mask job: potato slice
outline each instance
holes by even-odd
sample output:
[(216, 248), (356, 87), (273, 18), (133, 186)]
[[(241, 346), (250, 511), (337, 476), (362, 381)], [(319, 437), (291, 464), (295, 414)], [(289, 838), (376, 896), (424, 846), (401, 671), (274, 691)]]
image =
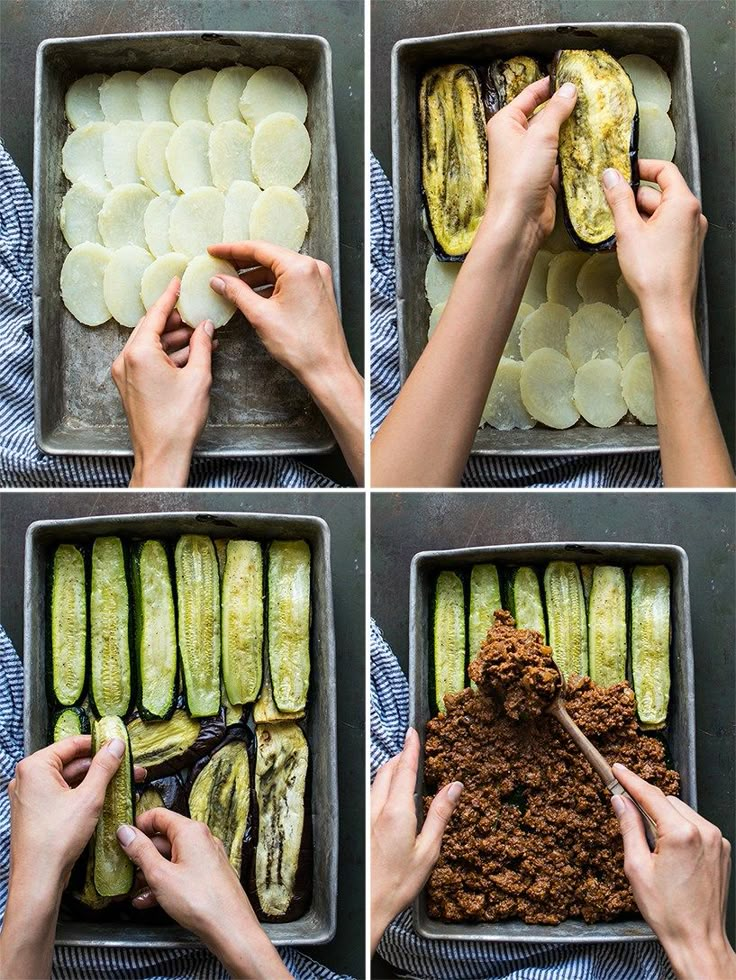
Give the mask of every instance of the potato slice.
[(82, 324), (90, 326), (97, 326), (109, 320), (111, 315), (104, 298), (103, 282), (106, 268), (112, 257), (112, 251), (97, 243), (86, 242), (72, 248), (64, 261), (60, 276), (60, 289), (63, 302), (68, 311)]
[(293, 73), (282, 67), (276, 66), (268, 66), (255, 72), (247, 82), (239, 101), (239, 109), (242, 116), (253, 129), (270, 114), (280, 112), (290, 113), (303, 123), (307, 115), (308, 101), (306, 92), (303, 85)]
[(446, 302), (442, 302), (431, 309), (427, 339), (429, 340), (435, 331), (446, 306)]
[(175, 185), (180, 191), (185, 192), (206, 186), (212, 186), (212, 178), (209, 160), (209, 139), (212, 128), (211, 124), (195, 120), (191, 120), (180, 125), (172, 135), (166, 147), (165, 155), (170, 175)]
[(160, 256), (173, 251), (169, 235), (170, 215), (180, 198), (175, 194), (167, 192), (151, 200), (144, 214), (144, 232), (148, 249), (155, 256)]
[(249, 80), (255, 72), (254, 68), (238, 65), (224, 68), (218, 71), (210, 89), (207, 105), (209, 117), (213, 124), (217, 124), (231, 120), (242, 120), (239, 107), (239, 101)]
[(253, 182), (236, 180), (229, 187), (225, 197), (222, 242), (235, 242), (250, 240), (250, 216), (253, 205), (262, 193), (261, 189)]
[(526, 361), (535, 350), (543, 348), (549, 348), (557, 350), (567, 356), (566, 340), (569, 328), (571, 314), (567, 308), (559, 304), (547, 302), (528, 314), (523, 320), (520, 331), (520, 356)]
[(669, 116), (655, 104), (643, 102), (639, 104), (640, 129), (639, 134), (639, 156), (644, 159), (672, 161), (674, 156), (676, 145), (676, 136), (673, 124)]
[(601, 302), (616, 308), (618, 301), (616, 285), (620, 272), (616, 253), (607, 252), (591, 255), (581, 267), (576, 280), (576, 287), (585, 304)]
[(103, 192), (109, 189), (103, 161), (103, 143), (104, 135), (112, 126), (106, 122), (91, 122), (73, 131), (66, 140), (62, 149), (62, 170), (70, 183), (83, 182)]
[(209, 245), (222, 242), (225, 199), (223, 193), (212, 187), (204, 187), (189, 192), (178, 199), (170, 214), (169, 235), (172, 249), (190, 257), (206, 252)]
[(108, 76), (100, 72), (83, 76), (72, 83), (65, 95), (65, 112), (71, 126), (76, 129), (93, 122), (99, 122), (104, 121), (105, 117), (100, 104), (99, 89), (103, 82), (107, 80)]
[(254, 180), (264, 189), (273, 186), (294, 188), (299, 184), (308, 168), (311, 156), (311, 141), (305, 126), (290, 113), (273, 113), (257, 124), (253, 135), (251, 149), (251, 161)]
[(425, 292), (429, 305), (433, 308), (441, 303), (445, 303), (449, 298), (451, 291), (462, 265), (460, 262), (441, 262), (432, 254), (429, 259), (425, 273)]
[(620, 63), (631, 79), (634, 88), (634, 92), (638, 103), (649, 103), (657, 105), (664, 113), (668, 112), (671, 104), (671, 85), (669, 77), (665, 70), (653, 59), (645, 55), (631, 54), (619, 59)]
[(181, 76), (178, 72), (168, 69), (157, 68), (144, 73), (137, 81), (138, 100), (142, 118), (145, 122), (173, 122), (170, 106), (170, 96), (172, 88)]
[(209, 95), (217, 73), (209, 68), (203, 68), (185, 73), (176, 81), (171, 90), (169, 101), (171, 114), (175, 122), (180, 125), (192, 120), (210, 123), (210, 118), (207, 105)]
[(105, 271), (103, 283), (104, 299), (113, 317), (120, 325), (133, 329), (146, 312), (141, 297), (141, 282), (143, 273), (154, 261), (153, 256), (146, 250), (133, 245), (128, 245), (115, 250)]
[(575, 405), (581, 416), (592, 426), (606, 428), (616, 425), (628, 411), (621, 392), (622, 371), (618, 363), (611, 359), (597, 359), (584, 363), (576, 373), (574, 387), (574, 399)]
[(252, 133), (248, 126), (240, 120), (229, 120), (218, 124), (212, 129), (209, 139), (209, 160), (213, 185), (225, 193), (235, 180), (252, 181), (251, 155)]
[(170, 174), (166, 156), (166, 150), (169, 142), (177, 129), (174, 123), (165, 121), (157, 121), (146, 124), (144, 129), (139, 138), (137, 150), (137, 164), (140, 175), (145, 184), (156, 194), (163, 194), (167, 192), (174, 192), (176, 188)]
[(301, 197), (296, 190), (284, 187), (268, 187), (253, 203), (250, 218), (250, 237), (255, 240), (262, 240), (297, 251), (301, 249), (309, 224), (307, 212)]
[(482, 415), (482, 424), (486, 424), (502, 431), (517, 429), (531, 429), (536, 423), (527, 411), (521, 398), (520, 381), (524, 365), (519, 361), (502, 356), (499, 363)]
[(126, 120), (141, 120), (142, 116), (139, 104), (137, 83), (140, 76), (139, 72), (129, 71), (119, 71), (108, 78), (100, 85), (99, 94), (100, 104), (105, 118), (108, 122), (117, 123)]
[(622, 384), (623, 397), (630, 412), (642, 423), (648, 425), (653, 425), (657, 423), (654, 396), (654, 392), (650, 358), (648, 353), (638, 353), (631, 358), (623, 369)]
[(533, 263), (528, 281), (521, 300), (533, 308), (537, 308), (547, 301), (547, 280), (548, 270), (553, 256), (552, 252), (544, 249), (537, 252)]
[(141, 296), (145, 309), (149, 310), (166, 289), (175, 276), (181, 279), (189, 261), (187, 256), (177, 252), (171, 252), (158, 256), (144, 271), (141, 278)]
[(522, 325), (527, 316), (533, 312), (533, 308), (529, 303), (522, 302), (518, 309), (503, 351), (503, 356), (520, 361), (522, 358), (520, 347), (520, 333)]
[(207, 255), (197, 255), (188, 265), (182, 277), (178, 308), (183, 321), (191, 327), (195, 327), (209, 318), (217, 329), (226, 324), (232, 317), (235, 311), (235, 305), (226, 298), (214, 292), (210, 286), (210, 279), (217, 275), (237, 275), (236, 269), (227, 261)]
[(121, 185), (140, 182), (141, 178), (137, 162), (137, 153), (139, 140), (147, 125), (143, 121), (127, 120), (114, 125), (103, 134), (103, 162), (107, 179), (113, 187)]
[(619, 310), (623, 313), (624, 316), (628, 316), (632, 311), (638, 307), (638, 301), (628, 286), (622, 274), (617, 281), (616, 286), (618, 305)]
[(141, 184), (125, 184), (115, 188), (107, 194), (98, 219), (98, 225), (103, 242), (106, 246), (116, 249), (129, 245), (135, 245), (142, 249), (146, 247), (144, 216), (147, 208), (154, 196), (150, 190)]
[(60, 208), (59, 218), (61, 230), (70, 249), (84, 242), (102, 242), (98, 227), (98, 216), (106, 194), (87, 184), (80, 182), (72, 185), (65, 195)]
[(619, 332), (617, 341), (620, 366), (625, 367), (631, 358), (640, 353), (648, 353), (648, 349), (640, 309), (635, 309), (627, 318), (623, 326)]
[(575, 377), (575, 369), (568, 359), (558, 351), (550, 348), (542, 348), (533, 352), (527, 360), (523, 362), (520, 378), (520, 388), (522, 403), (531, 417), (552, 428), (563, 429), (573, 425), (579, 420), (579, 413), (575, 406), (573, 398)]
[(565, 226), (562, 201), (559, 197), (556, 203), (555, 225), (552, 232), (548, 238), (543, 242), (543, 249), (554, 254), (572, 250), (574, 246), (572, 242)]
[(547, 300), (565, 306), (573, 313), (577, 311), (582, 301), (576, 285), (578, 275), (582, 266), (586, 262), (588, 257), (586, 253), (575, 251), (566, 251), (554, 256), (549, 265), (547, 280)]
[(605, 358), (618, 359), (618, 336), (624, 321), (620, 312), (607, 304), (595, 303), (582, 306), (577, 312), (571, 316), (569, 330), (566, 342), (568, 356), (576, 370), (586, 362), (595, 358)]

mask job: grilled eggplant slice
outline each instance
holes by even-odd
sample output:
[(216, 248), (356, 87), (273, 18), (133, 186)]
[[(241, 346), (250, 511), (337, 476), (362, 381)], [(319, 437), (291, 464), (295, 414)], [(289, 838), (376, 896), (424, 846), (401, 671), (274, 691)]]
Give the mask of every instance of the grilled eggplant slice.
[(303, 711), (306, 705), (310, 673), (310, 624), (311, 614), (310, 591), (310, 570), (311, 562), (309, 545), (304, 541), (275, 541), (270, 545), (268, 572), (268, 641), (269, 663), (274, 700), (279, 710), (293, 712)]
[(94, 865), (94, 883), (97, 893), (104, 898), (127, 894), (133, 886), (134, 866), (119, 845), (116, 834), (121, 824), (131, 824), (133, 820), (133, 762), (126, 727), (121, 718), (106, 715), (94, 723), (92, 730), (92, 750), (94, 755), (109, 739), (119, 738), (124, 741), (126, 749), (119, 768), (109, 783), (95, 832)]
[(145, 722), (136, 712), (131, 718), (127, 726), (134, 763), (146, 768), (150, 777), (156, 778), (172, 774), (187, 767), (206, 754), (222, 739), (226, 731), (222, 711), (218, 716), (199, 721), (190, 717), (184, 708), (178, 707), (168, 721)]
[(639, 120), (637, 103), (630, 78), (615, 58), (603, 50), (562, 50), (555, 53), (551, 70), (552, 86), (555, 91), (568, 81), (575, 84), (578, 92), (576, 105), (570, 118), (561, 125), (559, 145), (559, 161), (565, 222), (571, 237), (577, 246), (584, 251), (598, 251), (612, 248), (615, 243), (615, 227), (612, 214), (605, 197), (601, 181), (603, 170), (615, 167), (636, 191), (638, 184), (637, 149)]
[(84, 709), (80, 707), (70, 707), (56, 713), (52, 725), (53, 741), (57, 742), (68, 737), (90, 733), (89, 719)]
[(544, 77), (546, 73), (536, 59), (527, 55), (520, 55), (507, 59), (495, 59), (487, 68), (484, 100), (489, 116), (493, 115), (519, 95), (525, 88)]
[(90, 646), (91, 650), (90, 693), (93, 708), (98, 717), (125, 715), (129, 708), (132, 695), (132, 672), (130, 652), (130, 612), (126, 557), (122, 541), (117, 537), (100, 537), (95, 540), (92, 548), (90, 602)]
[(434, 68), (426, 72), (420, 85), (419, 102), (422, 186), (429, 222), (435, 242), (435, 253), (439, 259), (460, 261), (469, 250), (485, 211), (487, 176), (487, 143), (480, 83), (476, 71), (468, 65), (454, 64)]
[(83, 699), (86, 680), (88, 625), (85, 559), (83, 551), (73, 544), (60, 544), (55, 551), (49, 574), (50, 585), (49, 648), (47, 674), (47, 685), (50, 698), (59, 705), (68, 707), (77, 704)]
[(147, 540), (133, 550), (132, 575), (135, 615), (135, 640), (138, 674), (138, 711), (146, 721), (170, 718), (176, 702), (177, 674), (177, 636), (174, 601), (168, 554), (162, 541)]
[(211, 539), (202, 535), (183, 535), (176, 543), (175, 556), (178, 617), (178, 633), (187, 708), (194, 719), (218, 714), (220, 707), (220, 592), (219, 573), (215, 548)]
[(226, 559), (222, 582), (221, 608), (222, 630), (222, 678), (229, 702), (234, 705), (246, 705), (255, 701), (261, 686), (264, 631), (263, 564), (261, 545), (256, 541), (232, 540), (227, 543)]
[(172, 811), (184, 814), (187, 808), (187, 799), (186, 788), (178, 773), (149, 781), (143, 787), (136, 802), (136, 817), (149, 810), (158, 807), (164, 807)]

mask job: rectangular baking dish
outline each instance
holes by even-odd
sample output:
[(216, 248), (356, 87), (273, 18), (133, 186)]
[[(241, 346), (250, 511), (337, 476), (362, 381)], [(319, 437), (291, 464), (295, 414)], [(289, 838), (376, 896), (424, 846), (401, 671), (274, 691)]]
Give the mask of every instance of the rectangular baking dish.
[[(428, 695), (430, 640), (430, 614), (433, 590), (439, 570), (467, 569), (479, 562), (538, 564), (554, 560), (600, 563), (604, 561), (629, 566), (641, 563), (667, 565), (671, 579), (672, 640), (670, 661), (672, 684), (666, 734), (674, 765), (681, 773), (681, 798), (692, 807), (697, 807), (695, 756), (695, 708), (693, 658), (687, 556), (681, 547), (665, 545), (599, 542), (564, 543), (556, 542), (483, 547), (418, 553), (412, 560), (410, 578), (409, 724), (419, 732), (422, 745), (416, 796), (418, 820), (423, 820), (421, 800), (425, 790), (423, 749), (425, 726), (431, 716)], [(609, 923), (587, 924), (581, 920), (568, 920), (556, 926), (527, 924), (517, 920), (494, 923), (450, 924), (428, 917), (425, 892), (421, 891), (413, 906), (414, 925), (419, 935), (432, 939), (540, 943), (594, 943), (650, 940), (655, 936), (645, 921), (632, 919)]]
[[(26, 755), (48, 744), (49, 719), (45, 683), (46, 619), (46, 567), (54, 548), (63, 541), (90, 542), (97, 536), (109, 534), (172, 540), (185, 533), (207, 534), (216, 537), (245, 537), (258, 540), (302, 538), (310, 543), (312, 559), (312, 611), (311, 644), (312, 669), (307, 726), (312, 783), (313, 893), (311, 908), (302, 918), (290, 923), (263, 924), (266, 932), (276, 945), (314, 945), (331, 941), (336, 931), (338, 821), (334, 623), (328, 525), (319, 517), (251, 513), (165, 513), (112, 516), (37, 522), (29, 527), (26, 536), (24, 610), (24, 748)], [(56, 942), (63, 945), (180, 947), (200, 944), (194, 936), (175, 925), (140, 926), (131, 922), (95, 924), (61, 920), (57, 927)]]
[[(431, 66), (455, 61), (477, 63), (521, 53), (538, 54), (547, 63), (555, 50), (566, 47), (590, 49), (603, 46), (614, 54), (639, 53), (655, 57), (669, 73), (672, 84), (672, 117), (678, 138), (674, 160), (696, 197), (701, 197), (700, 174), (688, 31), (677, 23), (581, 23), (526, 26), (402, 40), (392, 50), (392, 144), (394, 204), (394, 229), (401, 377), (402, 385), (426, 346), (429, 312), (424, 289), (425, 268), (432, 251), (422, 224), (420, 141), (417, 101), (421, 75)], [(482, 455), (578, 455), (654, 451), (660, 446), (656, 427), (628, 423), (605, 430), (583, 425), (559, 431), (539, 427), (504, 432), (485, 427), (474, 436), (473, 452)], [(708, 371), (708, 324), (704, 268), (701, 264), (696, 314), (703, 361)]]
[[(120, 456), (131, 455), (128, 429), (121, 403), (110, 375), (110, 366), (130, 334), (112, 321), (95, 329), (81, 325), (68, 313), (59, 295), (59, 274), (68, 249), (59, 229), (58, 212), (68, 184), (61, 170), (61, 149), (70, 130), (64, 112), (64, 95), (71, 81), (87, 73), (164, 67), (183, 72), (204, 66), (218, 69), (239, 63), (257, 68), (276, 63), (293, 71), (305, 85), (310, 100), (306, 124), (312, 140), (312, 161), (301, 188), (311, 221), (303, 252), (330, 263), (339, 298), (338, 180), (330, 47), (324, 37), (279, 34), (175, 32), (50, 39), (43, 42), (37, 49), (34, 133), (34, 365), (36, 441), (44, 452), (62, 455)], [(240, 313), (217, 332), (221, 347), (215, 356), (209, 419), (196, 451), (202, 457), (243, 457), (257, 455), (325, 453), (334, 447), (334, 439), (319, 410), (301, 384), (287, 370), (276, 363)]]

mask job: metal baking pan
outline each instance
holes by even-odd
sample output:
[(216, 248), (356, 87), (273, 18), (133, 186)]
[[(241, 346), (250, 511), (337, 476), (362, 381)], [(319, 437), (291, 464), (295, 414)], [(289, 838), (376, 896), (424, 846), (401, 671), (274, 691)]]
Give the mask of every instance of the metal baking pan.
[[(419, 732), (422, 747), (415, 798), (419, 823), (423, 820), (421, 801), (425, 791), (423, 750), (425, 727), (432, 714), (428, 697), (431, 609), (432, 596), (438, 572), (446, 569), (462, 570), (482, 561), (503, 564), (541, 564), (554, 560), (570, 560), (583, 563), (611, 562), (629, 567), (638, 564), (663, 564), (669, 568), (671, 579), (672, 642), (670, 658), (672, 682), (666, 734), (674, 766), (681, 773), (681, 798), (694, 809), (697, 805), (695, 754), (695, 707), (693, 658), (687, 553), (679, 547), (670, 545), (598, 542), (562, 543), (556, 542), (482, 547), (417, 553), (412, 560), (410, 582), (409, 724)], [(418, 934), (429, 939), (541, 943), (591, 943), (645, 941), (656, 937), (643, 919), (627, 919), (609, 923), (587, 924), (581, 920), (568, 920), (556, 926), (527, 924), (518, 920), (490, 923), (452, 924), (428, 917), (425, 894), (423, 890), (413, 904), (413, 922)]]
[[(207, 534), (216, 537), (237, 536), (260, 540), (304, 538), (310, 545), (312, 574), (311, 676), (307, 730), (312, 780), (313, 890), (311, 906), (305, 915), (292, 923), (262, 924), (270, 939), (277, 945), (315, 945), (331, 941), (336, 930), (338, 826), (335, 663), (335, 641), (328, 525), (319, 517), (252, 513), (182, 513), (106, 516), (32, 523), (26, 533), (24, 612), (24, 750), (27, 755), (48, 744), (49, 716), (45, 683), (46, 616), (46, 568), (55, 547), (61, 542), (91, 542), (96, 536), (113, 534), (139, 538), (148, 536), (172, 540), (185, 533)], [(56, 943), (77, 946), (177, 947), (201, 945), (196, 937), (176, 925), (141, 925), (129, 922), (93, 923), (68, 920), (57, 925)]]
[[(310, 102), (306, 124), (312, 140), (312, 161), (301, 187), (311, 220), (303, 251), (330, 264), (339, 298), (339, 247), (337, 162), (330, 47), (323, 37), (265, 33), (234, 33), (171, 32), (54, 39), (45, 40), (37, 49), (34, 133), (34, 364), (36, 441), (44, 452), (63, 455), (120, 456), (131, 455), (127, 423), (109, 368), (131, 332), (111, 321), (94, 329), (79, 324), (64, 307), (59, 292), (59, 274), (68, 249), (59, 228), (58, 215), (62, 199), (69, 185), (61, 170), (61, 149), (70, 129), (64, 113), (64, 95), (71, 81), (87, 73), (167, 67), (183, 72), (204, 66), (216, 69), (239, 63), (258, 68), (274, 63), (291, 69), (305, 85)], [(202, 457), (243, 457), (255, 455), (325, 453), (335, 445), (329, 428), (305, 389), (287, 370), (276, 363), (239, 312), (228, 325), (219, 330), (220, 349), (215, 355), (209, 420), (196, 449)]]
[[(546, 62), (559, 47), (590, 48), (602, 46), (619, 56), (629, 53), (647, 54), (657, 59), (668, 72), (673, 86), (671, 114), (678, 138), (674, 161), (697, 198), (701, 195), (699, 162), (688, 31), (677, 23), (582, 23), (563, 25), (538, 25), (402, 40), (392, 50), (392, 143), (398, 326), (402, 385), (426, 346), (430, 310), (424, 293), (424, 273), (432, 251), (422, 224), (420, 142), (417, 97), (421, 76), (430, 66), (457, 61), (485, 64), (495, 57), (507, 57), (521, 52), (539, 55)], [(482, 455), (578, 455), (653, 451), (659, 448), (657, 427), (626, 423), (606, 430), (585, 425), (559, 431), (540, 427), (504, 432), (485, 427), (477, 432), (472, 452)], [(704, 269), (701, 264), (696, 314), (703, 361), (708, 371), (708, 325)]]

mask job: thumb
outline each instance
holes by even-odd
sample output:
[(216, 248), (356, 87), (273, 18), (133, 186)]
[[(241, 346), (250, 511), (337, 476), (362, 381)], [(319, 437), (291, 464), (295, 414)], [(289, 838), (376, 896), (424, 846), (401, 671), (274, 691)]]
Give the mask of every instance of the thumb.
[(189, 340), (189, 355), (187, 363), (184, 369), (186, 371), (191, 368), (211, 374), (211, 365), (213, 346), (213, 341), (215, 329), (211, 320), (205, 320), (197, 326)]
[(238, 277), (223, 274), (215, 277), (210, 281), (211, 288), (218, 293), (225, 296), (238, 307), (251, 323), (267, 300), (258, 295), (250, 286)]
[(119, 738), (113, 738), (104, 745), (93, 757), (86, 775), (77, 790), (91, 800), (96, 806), (101, 808), (104, 800), (106, 790), (111, 780), (118, 769), (126, 749), (125, 743)]
[(632, 227), (641, 222), (633, 192), (629, 184), (615, 168), (609, 168), (603, 171), (602, 180), (605, 195), (612, 212), (617, 233)]
[(123, 823), (117, 830), (117, 838), (121, 848), (134, 864), (140, 869), (149, 885), (153, 886), (157, 873), (165, 869), (169, 862), (161, 854), (151, 839), (136, 828)]
[(459, 782), (453, 782), (441, 790), (435, 797), (428, 812), (421, 832), (418, 839), (419, 844), (430, 852), (438, 853), (446, 827), (464, 788), (463, 784)]
[(625, 871), (629, 878), (634, 869), (643, 868), (651, 856), (642, 820), (634, 804), (628, 799), (621, 795), (614, 795), (611, 800), (614, 811), (618, 819), (623, 840), (625, 860)]
[(566, 82), (558, 89), (544, 105), (534, 126), (545, 135), (551, 135), (558, 141), (560, 128), (573, 112), (577, 99), (577, 90), (574, 84)]

